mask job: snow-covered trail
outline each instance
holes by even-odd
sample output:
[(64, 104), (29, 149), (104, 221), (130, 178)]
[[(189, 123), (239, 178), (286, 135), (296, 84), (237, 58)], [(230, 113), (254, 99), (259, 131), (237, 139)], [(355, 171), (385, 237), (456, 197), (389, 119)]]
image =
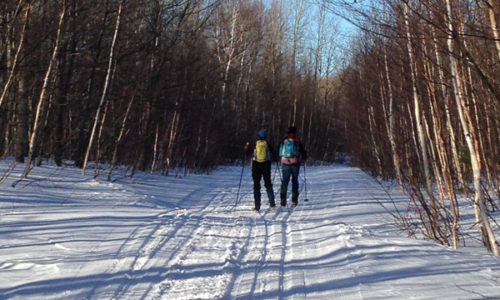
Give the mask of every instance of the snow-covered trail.
[[(310, 202), (304, 203), (304, 181), (298, 208), (271, 211), (264, 192), (261, 214), (251, 211), (253, 200), (251, 177), (246, 167), (239, 199), (236, 199), (241, 168), (226, 167), (210, 175), (179, 178), (143, 174), (113, 182), (80, 176), (79, 170), (50, 167), (37, 168), (32, 171), (33, 181), (19, 183), (15, 189), (10, 187), (11, 179), (0, 186), (0, 299), (437, 299), (500, 299), (500, 260), (485, 254), (473, 254), (453, 250), (427, 242), (407, 238), (390, 224), (394, 221), (378, 202), (390, 207), (389, 199), (383, 189), (359, 169), (339, 165), (324, 167), (310, 167), (307, 171), (307, 191)], [(278, 200), (279, 176), (275, 176), (274, 189)], [(404, 200), (396, 193), (392, 196), (396, 202)]]

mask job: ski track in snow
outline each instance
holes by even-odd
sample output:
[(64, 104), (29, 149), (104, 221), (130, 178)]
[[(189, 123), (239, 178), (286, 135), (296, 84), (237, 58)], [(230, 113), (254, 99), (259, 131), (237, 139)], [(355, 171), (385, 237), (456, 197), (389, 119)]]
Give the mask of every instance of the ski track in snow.
[[(247, 168), (238, 199), (236, 199), (239, 170), (233, 167), (224, 168), (208, 176), (192, 176), (180, 179), (154, 175), (136, 175), (136, 179), (123, 178), (112, 183), (99, 179), (87, 179), (76, 175), (79, 170), (62, 170), (51, 167), (33, 169), (33, 181), (19, 183), (17, 189), (3, 188), (10, 185), (8, 180), (0, 191), (0, 246), (0, 299), (319, 299), (431, 299), (437, 295), (443, 299), (500, 298), (499, 280), (500, 262), (489, 255), (461, 253), (427, 242), (407, 238), (390, 225), (391, 217), (375, 200), (388, 201), (379, 185), (358, 169), (345, 166), (309, 167), (307, 181), (309, 202), (303, 202), (304, 182), (300, 181), (301, 195), (297, 208), (278, 208), (275, 212), (270, 209), (265, 191), (262, 192), (262, 208), (260, 213), (252, 211), (253, 197), (251, 178)], [(274, 179), (275, 198), (279, 201), (279, 178)], [(468, 254), (466, 263), (461, 259)]]

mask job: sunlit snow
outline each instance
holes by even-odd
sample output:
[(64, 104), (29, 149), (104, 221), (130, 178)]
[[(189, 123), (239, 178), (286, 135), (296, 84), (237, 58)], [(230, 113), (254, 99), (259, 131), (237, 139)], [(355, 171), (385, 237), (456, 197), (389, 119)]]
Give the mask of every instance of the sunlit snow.
[[(304, 177), (301, 173), (301, 193), (298, 207), (270, 210), (264, 190), (262, 210), (258, 213), (252, 211), (253, 195), (250, 169), (245, 167), (240, 196), (236, 198), (241, 167), (223, 167), (209, 175), (191, 175), (181, 178), (140, 173), (129, 179), (116, 171), (115, 181), (109, 182), (105, 173), (94, 179), (91, 169), (86, 176), (81, 176), (81, 170), (73, 167), (60, 168), (49, 165), (33, 168), (28, 180), (20, 181), (14, 189), (11, 184), (20, 178), (24, 166), (20, 163), (0, 188), (0, 299), (500, 299), (500, 260), (486, 253), (478, 241), (469, 243), (457, 251), (431, 242), (408, 237), (394, 225), (394, 220), (386, 209), (394, 209), (388, 195), (378, 183), (359, 169), (344, 165), (316, 166), (307, 168), (307, 197), (311, 200), (305, 203)], [(397, 206), (405, 210), (409, 200), (393, 186), (389, 192)], [(470, 206), (464, 200), (462, 218), (474, 219)], [(4, 175), (13, 161), (4, 159), (0, 164), (0, 176)], [(273, 170), (275, 194), (279, 200), (279, 177)], [(478, 226), (471, 226), (469, 233), (477, 235)], [(496, 226), (497, 238), (500, 232)]]

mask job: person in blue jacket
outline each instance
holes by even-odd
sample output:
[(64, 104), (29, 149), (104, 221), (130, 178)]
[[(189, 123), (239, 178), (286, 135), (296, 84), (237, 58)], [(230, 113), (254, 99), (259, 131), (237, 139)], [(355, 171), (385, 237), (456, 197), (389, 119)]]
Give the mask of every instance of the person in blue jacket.
[(298, 203), (299, 189), (299, 182), (298, 180), (301, 162), (307, 160), (307, 152), (299, 138), (296, 136), (297, 130), (295, 126), (290, 126), (287, 132), (287, 136), (281, 139), (278, 153), (282, 167), (282, 180), (280, 192), (281, 206), (285, 207), (287, 203), (287, 190), (290, 179), (292, 180), (292, 202), (295, 207)]

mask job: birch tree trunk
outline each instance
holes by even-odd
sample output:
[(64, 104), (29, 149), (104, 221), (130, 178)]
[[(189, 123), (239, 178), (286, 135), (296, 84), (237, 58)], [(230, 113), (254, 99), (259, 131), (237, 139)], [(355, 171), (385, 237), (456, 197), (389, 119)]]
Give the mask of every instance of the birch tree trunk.
[[(434, 109), (439, 107), (433, 105), (436, 101), (436, 97), (437, 97), (434, 85), (433, 74), (433, 69), (429, 59), (423, 59), (423, 74), (426, 85), (427, 92), (430, 103), (430, 109), (431, 121), (428, 121), (424, 114), (424, 122), (427, 136), (429, 143), (429, 150), (431, 157), (431, 165), (434, 171), (435, 181), (438, 187), (440, 200), (441, 208), (446, 214), (446, 218), (444, 220), (446, 226), (448, 223), (448, 211), (444, 201), (445, 193), (443, 184), (444, 182), (443, 173), (445, 172), (444, 167), (446, 165), (443, 161), (439, 147), (439, 134), (441, 127), (441, 120), (437, 118)], [(424, 57), (430, 57), (427, 45), (427, 39), (423, 38), (422, 41)]]
[[(472, 88), (473, 82), (472, 74), (470, 64), (467, 63), (464, 67), (463, 74), (464, 74), (463, 78), (464, 82), (467, 78), (469, 85), (467, 85), (465, 81), (464, 83), (466, 98), (472, 100), (467, 107), (470, 107), (474, 116), (473, 121), (471, 115), (469, 122), (471, 124), (471, 128), (476, 128), (476, 129), (473, 135), (473, 139), (475, 142), (475, 146), (477, 153), (479, 156), (479, 163), (481, 168), (486, 174), (487, 181), (488, 183), (492, 182), (491, 177), (490, 171), (487, 163), (486, 150), (486, 146), (485, 148), (483, 133), (480, 126), (481, 119), (478, 112), (479, 108), (479, 104), (474, 89)], [(468, 44), (464, 41), (465, 48)], [(464, 76), (466, 72), (467, 76)]]
[[(90, 74), (86, 85), (85, 94), (86, 95), (83, 106), (83, 111), (78, 113), (82, 115), (82, 118), (77, 126), (78, 130), (77, 138), (75, 139), (76, 149), (72, 154), (72, 158), (75, 162), (75, 165), (79, 167), (83, 167), (83, 161), (85, 156), (86, 146), (87, 148), (86, 140), (88, 139), (87, 130), (87, 119), (91, 119), (90, 104), (95, 97), (96, 75), (99, 65), (100, 56), (103, 50), (102, 46), (108, 21), (108, 17), (112, 11), (106, 8), (104, 12), (104, 15), (100, 21), (99, 32), (93, 53)], [(108, 3), (108, 0), (105, 1)]]
[[(124, 135), (126, 127), (126, 123), (135, 97), (135, 93), (133, 93), (131, 98), (129, 102), (124, 116), (121, 124), (119, 134), (115, 142), (114, 151), (113, 149), (113, 154), (110, 166), (110, 170), (108, 176), (108, 181), (112, 180), (111, 179), (113, 169), (117, 159), (118, 147)], [(154, 167), (154, 162), (156, 158), (156, 145), (158, 137), (158, 125), (156, 128), (155, 144), (153, 160), (153, 165)]]
[[(7, 13), (2, 16), (2, 22), (5, 29), (2, 36), (3, 38), (0, 42), (0, 57), (3, 58), (2, 63), (5, 63), (1, 67), (7, 70), (12, 69), (13, 61), (12, 55), (13, 45), (12, 38), (13, 40), (13, 35), (15, 20), (20, 13), (22, 9), (24, 0), (19, 0), (16, 6), (16, 8), (12, 14)], [(4, 80), (3, 76), (0, 76), (0, 83), (4, 84)]]
[[(13, 80), (17, 65), (19, 57), (19, 55), (21, 52), (25, 40), (25, 36), (26, 30), (29, 20), (29, 16), (31, 8), (31, 4), (28, 4), (25, 10), (24, 20), (24, 24), (20, 35), (19, 42), (10, 70), (8, 78), (3, 88), (2, 94), (0, 96), (0, 107), (1, 109), (2, 105), (3, 102), (6, 97), (8, 90)], [(8, 48), (11, 45), (7, 45)]]
[(35, 151), (39, 128), (40, 118), (42, 114), (42, 109), (45, 101), (45, 96), (50, 80), (52, 69), (56, 61), (57, 56), (60, 42), (62, 29), (66, 12), (66, 1), (63, 1), (63, 5), (59, 20), (55, 44), (53, 52), (44, 79), (42, 88), (37, 106), (33, 127), (29, 143), (29, 147), (28, 156), (25, 169), (23, 176), (26, 179), (31, 169), (31, 165)]
[[(401, 173), (400, 160), (396, 145), (394, 129), (395, 123), (394, 104), (394, 100), (392, 88), (391, 76), (390, 76), (387, 58), (387, 53), (385, 43), (384, 44), (383, 50), (384, 62), (385, 78), (387, 82), (387, 88), (389, 100), (388, 107), (388, 114), (387, 112), (385, 103), (382, 103), (385, 118), (386, 122), (386, 127), (387, 133), (390, 143), (395, 174), (400, 188), (403, 184), (403, 178)], [(382, 101), (384, 100), (384, 97), (381, 97)], [(390, 120), (387, 122), (387, 118)], [(383, 87), (383, 81), (382, 84)]]
[(461, 81), (459, 78), (457, 62), (454, 56), (453, 37), (454, 28), (452, 23), (451, 14), (451, 5), (450, 0), (446, 0), (446, 15), (448, 30), (447, 45), (449, 53), (451, 75), (452, 77), (452, 82), (456, 104), (459, 114), (460, 120), (470, 155), (471, 163), (473, 174), (474, 190), (475, 194), (474, 201), (476, 216), (476, 221), (482, 225), (481, 229), (483, 236), (483, 241), (489, 250), (493, 252), (495, 256), (499, 256), (498, 244), (493, 233), (488, 217), (486, 209), (485, 202), (482, 192), (481, 181), (481, 170), (478, 157), (472, 136), (470, 125), (467, 120), (465, 114), (466, 105), (462, 90)]
[(297, 53), (300, 41), (303, 33), (304, 13), (304, 1), (300, 0), (296, 0), (293, 7), (296, 9), (292, 27), (292, 38), (291, 61), (291, 69), (290, 74), (292, 77), (291, 81), (290, 81), (293, 98), (293, 108), (291, 117), (290, 122), (291, 125), (295, 125), (297, 121), (298, 99), (297, 93), (296, 70)]
[[(75, 75), (75, 55), (68, 55), (68, 53), (75, 54), (79, 41), (78, 37), (79, 31), (77, 28), (77, 22), (79, 7), (76, 0), (73, 0), (68, 6), (68, 18), (66, 22), (68, 22), (68, 35), (61, 47), (58, 59), (59, 72), (58, 79), (58, 88), (56, 92), (56, 100), (54, 113), (55, 117), (55, 128), (53, 138), (53, 148), (52, 152), (56, 166), (62, 166), (63, 157), (66, 145), (65, 137), (65, 133), (71, 130), (72, 126), (65, 121), (65, 117), (68, 112), (68, 107), (70, 103), (68, 96), (72, 89), (72, 82)], [(68, 135), (73, 136), (70, 132)]]
[(227, 50), (228, 54), (227, 60), (224, 71), (223, 77), (223, 81), (221, 95), (221, 102), (223, 106), (225, 102), (226, 92), (227, 87), (230, 68), (234, 58), (235, 48), (235, 43), (236, 27), (239, 15), (238, 6), (234, 4), (231, 18), (230, 41), (229, 46)]
[(436, 62), (438, 70), (439, 82), (440, 82), (441, 92), (444, 104), (446, 120), (446, 125), (447, 131), (449, 135), (449, 139), (452, 157), (453, 165), (455, 172), (462, 187), (467, 194), (466, 184), (462, 174), (462, 171), (460, 165), (459, 155), (458, 155), (455, 131), (453, 127), (449, 104), (449, 97), (448, 97), (446, 81), (444, 75), (440, 52), (438, 50), (438, 44), (436, 36), (435, 28), (432, 26), (432, 30), (434, 45), (434, 50), (436, 58)]
[[(446, 187), (446, 191), (450, 204), (451, 209), (453, 216), (453, 223), (451, 227), (451, 231), (453, 240), (453, 245), (454, 249), (458, 249), (458, 244), (459, 240), (458, 231), (459, 214), (457, 201), (452, 179), (450, 173), (450, 169), (449, 162), (447, 154), (447, 150), (444, 137), (442, 135), (442, 121), (440, 117), (437, 101), (435, 98), (431, 106), (431, 113), (435, 124), (434, 129), (434, 134), (437, 140), (437, 146), (436, 144), (439, 160), (441, 163), (441, 168), (442, 176), (444, 180)], [(443, 204), (443, 209), (446, 210), (446, 209)], [(438, 173), (439, 169), (434, 172)]]
[(170, 171), (171, 165), (172, 167), (173, 153), (174, 147), (176, 140), (178, 131), (180, 114), (179, 109), (178, 110), (179, 103), (177, 101), (176, 106), (176, 108), (175, 108), (170, 127), (169, 137), (168, 142), (166, 153), (166, 165), (165, 170), (166, 168), (165, 174), (168, 175)]
[(103, 113), (103, 116), (100, 121), (100, 125), (98, 130), (96, 142), (96, 155), (94, 173), (94, 178), (95, 178), (99, 175), (99, 171), (101, 156), (101, 148), (102, 134), (103, 132), (109, 106), (109, 102), (106, 102)]
[(150, 174), (153, 174), (156, 169), (156, 165), (158, 160), (158, 153), (159, 129), (159, 123), (157, 123), (156, 126), (155, 132), (155, 136), (153, 148), (153, 155), (152, 162), (150, 170)]
[[(422, 161), (421, 155), (421, 151), (419, 151), (418, 146), (417, 129), (416, 131), (415, 124), (414, 117), (413, 117), (411, 104), (409, 101), (406, 106), (407, 114), (408, 118), (407, 125), (409, 129), (409, 135), (411, 135), (411, 140), (413, 143), (413, 149), (416, 149), (415, 153), (416, 153), (418, 159), (418, 163)], [(411, 170), (412, 177), (413, 176), (417, 176), (418, 172), (419, 171), (415, 171)], [(410, 163), (408, 163), (409, 168), (412, 169), (413, 165)], [(408, 153), (409, 155), (413, 153)]]
[(434, 193), (432, 187), (432, 175), (431, 175), (429, 159), (427, 151), (428, 147), (425, 134), (422, 116), (421, 117), (420, 99), (417, 88), (415, 65), (415, 56), (412, 43), (412, 38), (410, 30), (409, 17), (409, 4), (404, 2), (404, 18), (406, 30), (407, 44), (407, 48), (409, 60), (411, 82), (412, 86), (412, 92), (414, 105), (415, 121), (419, 145), (416, 146), (420, 149), (425, 180), (425, 184), (431, 207), (431, 212), (432, 226), (436, 239), (439, 239), (436, 234), (443, 236), (439, 227), (438, 215)]
[(121, 0), (119, 4), (114, 34), (110, 50), (109, 56), (108, 67), (105, 81), (103, 90), (98, 108), (96, 112), (88, 146), (86, 151), (84, 160), (82, 168), (82, 175), (85, 175), (85, 172), (96, 131), (97, 125), (99, 121), (100, 115), (101, 110), (105, 101), (106, 96), (111, 76), (114, 57), (114, 51), (119, 30), (121, 17), (122, 8), (125, 0)]
[(316, 50), (314, 56), (314, 84), (313, 86), (314, 90), (313, 101), (310, 113), (308, 125), (307, 136), (307, 145), (313, 145), (312, 132), (313, 116), (314, 118), (317, 103), (319, 102), (319, 79), (322, 75), (322, 68), (323, 62), (322, 58), (323, 54), (324, 34), (325, 22), (325, 7), (321, 6), (319, 13), (318, 20), (317, 36), (316, 46)]
[(498, 25), (496, 20), (494, 8), (493, 4), (493, 0), (486, 0), (487, 10), (488, 8), (488, 13), (490, 21), (491, 28), (494, 39), (498, 57), (499, 61), (500, 59), (500, 34), (498, 29)]
[[(433, 127), (433, 131), (436, 141), (437, 158), (434, 160), (438, 160), (441, 164), (440, 168), (435, 164), (433, 164), (436, 174), (439, 174), (439, 184), (443, 180), (446, 186), (446, 193), (450, 202), (451, 211), (453, 215), (453, 223), (450, 229), (452, 234), (454, 250), (458, 248), (458, 240), (459, 242), (458, 229), (459, 215), (457, 201), (452, 179), (450, 173), (450, 169), (445, 140), (442, 133), (443, 127), (440, 107), (438, 101), (438, 93), (435, 89), (433, 81), (431, 80), (431, 76), (435, 75), (435, 71), (428, 60), (426, 63), (426, 69), (429, 77), (427, 80), (429, 90), (429, 94), (431, 102), (430, 111), (434, 126)], [(448, 212), (443, 199), (441, 199), (442, 203), (442, 209), (446, 212), (448, 217)], [(441, 191), (441, 197), (445, 195), (445, 191)], [(446, 101), (446, 97), (442, 100)]]
[(373, 106), (370, 105), (368, 109), (369, 125), (370, 130), (370, 134), (372, 142), (373, 149), (375, 154), (375, 158), (377, 162), (377, 170), (378, 174), (382, 176), (383, 174), (382, 165), (380, 157), (380, 152), (376, 137), (375, 136), (375, 128), (376, 126), (374, 118), (374, 111)]

